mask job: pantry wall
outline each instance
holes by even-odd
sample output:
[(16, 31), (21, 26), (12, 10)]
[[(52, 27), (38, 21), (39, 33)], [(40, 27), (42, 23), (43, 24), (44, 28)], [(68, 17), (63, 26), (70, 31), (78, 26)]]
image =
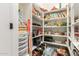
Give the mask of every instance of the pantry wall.
[[(32, 51), (31, 49), (32, 53), (32, 56), (56, 56), (57, 53), (55, 51), (59, 52), (59, 50), (63, 50), (65, 52), (62, 52), (62, 55), (65, 56), (72, 56), (76, 55), (74, 56), (79, 56), (79, 49), (78, 34), (79, 34), (78, 31), (79, 29), (78, 30), (79, 25), (78, 23), (79, 13), (78, 15), (79, 10), (78, 8), (79, 4), (61, 4), (63, 3), (59, 4), (54, 3), (56, 4), (51, 3), (53, 4), (32, 4)], [(76, 30), (75, 28), (75, 24), (77, 24)], [(77, 22), (75, 22), (75, 17), (77, 20)], [(48, 5), (48, 9), (48, 10), (44, 8), (47, 8)], [(37, 51), (38, 51), (36, 55), (35, 52)], [(51, 11), (49, 8), (52, 8)], [(74, 32), (75, 31), (76, 31), (78, 32)], [(76, 35), (76, 39), (75, 37)], [(50, 6), (51, 5), (53, 6)]]

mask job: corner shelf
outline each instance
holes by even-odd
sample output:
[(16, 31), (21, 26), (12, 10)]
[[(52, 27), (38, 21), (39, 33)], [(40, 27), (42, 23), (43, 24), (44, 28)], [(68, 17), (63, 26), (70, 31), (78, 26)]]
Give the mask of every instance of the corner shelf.
[(19, 39), (29, 38), (26, 36), (24, 37), (19, 37)]
[(52, 18), (48, 20), (43, 20), (46, 21), (58, 21), (67, 19), (67, 17), (63, 17), (59, 18)]
[(68, 26), (44, 26), (44, 28), (66, 28)]
[(72, 25), (72, 26), (75, 25), (79, 25), (79, 19), (76, 20), (78, 21), (75, 21)]
[(19, 54), (23, 54), (22, 53), (25, 55), (28, 53), (23, 53), (24, 52), (28, 52), (26, 50), (29, 48), (25, 48), (21, 50), (21, 52), (20, 50), (18, 54), (21, 55)]
[(21, 34), (25, 34), (28, 35), (28, 32), (24, 31), (20, 31), (17, 33)]
[[(68, 26), (67, 25), (65, 26), (66, 25), (62, 26), (52, 26), (54, 25), (49, 26), (47, 25), (46, 27), (45, 23), (45, 22), (49, 22), (54, 21), (52, 22), (57, 21), (66, 22), (67, 24), (67, 16), (66, 14), (64, 18), (64, 16), (62, 17), (61, 17), (57, 18), (59, 17), (55, 18), (51, 17), (50, 19), (45, 20), (44, 17), (43, 19), (38, 16), (34, 15), (31, 16), (33, 17), (37, 20), (43, 22), (43, 25), (41, 26), (31, 26), (37, 28), (43, 27), (43, 31), (44, 31), (45, 31), (45, 27), (47, 29), (54, 28), (58, 29), (59, 28), (66, 28), (67, 30)], [(65, 44), (61, 43), (57, 43), (53, 42), (44, 41), (44, 36), (52, 36), (64, 38), (62, 37), (67, 38), (68, 38), (67, 35), (63, 35), (53, 34), (46, 34), (48, 33), (44, 34), (44, 32), (43, 33), (43, 34), (35, 36), (36, 37), (32, 37), (32, 39), (35, 38), (42, 36), (43, 36), (43, 44), (45, 42), (46, 43), (56, 45), (68, 47), (67, 43)], [(67, 8), (63, 8), (65, 9), (55, 10), (44, 12), (43, 18), (46, 14), (47, 15), (48, 14), (55, 13), (59, 13), (65, 11), (67, 11)], [(34, 45), (32, 50), (36, 48), (36, 45), (35, 47)], [(64, 30), (64, 32), (65, 32), (65, 31)], [(65, 40), (66, 40), (66, 39), (65, 38)]]
[(23, 43), (28, 41), (28, 39), (27, 39), (25, 40), (24, 40), (18, 43)]
[(68, 37), (65, 35), (60, 35), (48, 34), (44, 34), (44, 36), (53, 36), (64, 37)]
[(44, 43), (53, 44), (54, 45), (58, 45), (67, 47), (67, 45), (66, 44), (62, 44), (53, 42), (50, 42), (44, 41)]
[[(20, 46), (18, 47), (20, 48), (26, 46), (28, 46), (28, 44), (24, 44)], [(27, 42), (26, 41), (26, 43), (27, 43)]]
[(51, 13), (55, 13), (65, 11), (68, 9), (64, 8), (63, 9), (55, 10), (45, 12), (45, 14)]
[(69, 39), (78, 50), (79, 50), (79, 46), (78, 48), (79, 45), (79, 41), (78, 43), (74, 38), (74, 40), (70, 37), (68, 37)]

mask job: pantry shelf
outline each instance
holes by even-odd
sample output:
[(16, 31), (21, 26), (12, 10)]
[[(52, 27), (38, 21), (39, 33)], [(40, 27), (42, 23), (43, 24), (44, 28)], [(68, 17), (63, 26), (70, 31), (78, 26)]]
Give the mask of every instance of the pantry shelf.
[(19, 47), (19, 48), (23, 47), (28, 45), (29, 44), (24, 44), (20, 46)]
[(24, 31), (20, 31), (17, 33), (21, 34), (25, 34), (28, 35), (28, 32)]
[(53, 44), (54, 45), (58, 45), (67, 47), (67, 45), (66, 44), (62, 44), (53, 42), (50, 42), (44, 41), (44, 43)]
[(20, 51), (18, 52), (20, 53), (27, 50), (29, 48), (25, 48)]
[(44, 36), (52, 36), (63, 37), (68, 37), (65, 35), (60, 35), (48, 34), (44, 34)]
[(71, 25), (79, 25), (79, 19), (76, 19), (78, 20)]
[(61, 27), (65, 28), (68, 26), (43, 26), (46, 28), (63, 28)]
[(44, 14), (52, 13), (56, 13), (60, 12), (65, 11), (68, 9), (66, 8), (62, 8), (64, 9), (54, 10), (45, 12)]
[(28, 39), (27, 39), (25, 40), (24, 40), (18, 43), (20, 43), (28, 42)]
[[(66, 17), (62, 17), (60, 18), (53, 18), (46, 20), (43, 21), (56, 21), (66, 20), (68, 18)], [(66, 22), (67, 21), (65, 21), (65, 22)]]
[(77, 42), (75, 38), (74, 40), (70, 37), (68, 37), (69, 39), (78, 50), (79, 50), (79, 42)]
[[(39, 40), (37, 42), (41, 40), (41, 42), (46, 43), (53, 45), (56, 45), (66, 47), (69, 49), (71, 48), (67, 45), (69, 44), (68, 41), (69, 43), (68, 36), (68, 32), (69, 34), (68, 30), (70, 29), (68, 29), (70, 24), (72, 23), (69, 23), (68, 18), (69, 18), (68, 14), (68, 10), (66, 6), (65, 8), (61, 9), (60, 7), (60, 9), (56, 9), (49, 11), (45, 11), (43, 15), (43, 13), (41, 14), (37, 13), (37, 17), (36, 15), (32, 15), (32, 18), (36, 18), (32, 21), (35, 22), (33, 21), (38, 21), (35, 23), (40, 24), (41, 21), (41, 25), (37, 25), (39, 26), (32, 24), (32, 28), (36, 31), (35, 29), (40, 28), (44, 29), (41, 31), (43, 32), (42, 35), (36, 35), (38, 36), (34, 35), (36, 32), (32, 35), (36, 36), (31, 38), (34, 40), (35, 37), (36, 41), (37, 39), (41, 39)], [(37, 49), (37, 47), (39, 44), (34, 45), (33, 43), (33, 47), (32, 52), (36, 47)], [(34, 44), (34, 41), (33, 42)]]
[(28, 37), (26, 36), (24, 37), (19, 37), (19, 39), (23, 39)]

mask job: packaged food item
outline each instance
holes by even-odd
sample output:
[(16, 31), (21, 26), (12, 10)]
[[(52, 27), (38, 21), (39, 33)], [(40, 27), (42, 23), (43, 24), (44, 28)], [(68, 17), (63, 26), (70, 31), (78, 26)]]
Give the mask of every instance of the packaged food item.
[(44, 12), (49, 11), (47, 9), (43, 8), (40, 7), (40, 10)]
[(60, 35), (65, 35), (65, 33), (64, 32), (60, 32)]
[(43, 43), (43, 44), (40, 45), (32, 51), (32, 56), (42, 56), (46, 46), (47, 45)]
[(53, 54), (53, 56), (66, 56), (66, 49), (64, 48), (59, 48), (55, 50)]
[(34, 49), (32, 52), (32, 56), (41, 56), (40, 53), (41, 52), (37, 49)]
[(55, 7), (57, 6), (52, 6), (54, 7), (50, 9), (52, 10), (56, 10), (59, 9)]
[(44, 51), (43, 55), (46, 56), (51, 56), (53, 51), (54, 51), (54, 48), (48, 47), (44, 50)]

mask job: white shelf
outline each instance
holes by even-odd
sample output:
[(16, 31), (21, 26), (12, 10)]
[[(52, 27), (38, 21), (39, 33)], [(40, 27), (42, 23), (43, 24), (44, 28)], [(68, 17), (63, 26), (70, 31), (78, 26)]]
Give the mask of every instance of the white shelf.
[(50, 13), (55, 13), (65, 11), (68, 9), (66, 8), (62, 8), (64, 9), (54, 10), (45, 12), (45, 14)]
[(18, 47), (20, 48), (26, 46), (28, 46), (27, 42), (26, 44), (24, 44)]
[(18, 52), (21, 53), (23, 51), (27, 50), (29, 48), (27, 47)]
[(26, 34), (26, 36), (29, 35), (28, 32), (24, 31), (19, 31), (19, 33), (18, 31), (19, 35)]
[(58, 45), (67, 47), (67, 45), (66, 44), (62, 44), (53, 42), (48, 42), (44, 41), (44, 42), (49, 44)]
[(74, 56), (69, 46), (68, 47), (68, 51), (69, 49), (70, 56)]
[(28, 34), (28, 32), (26, 31), (19, 31), (19, 34), (24, 33), (24, 34)]
[(48, 34), (44, 34), (44, 36), (53, 36), (64, 37), (68, 37), (65, 35), (60, 35)]
[(72, 24), (72, 26), (75, 25), (79, 25), (79, 19), (77, 19), (77, 21)]
[[(17, 38), (22, 39), (27, 38), (28, 40), (28, 32), (22, 31), (23, 32), (19, 32), (19, 37)], [(22, 36), (25, 35), (24, 37)]]
[(79, 42), (77, 42), (75, 38), (74, 40), (70, 37), (68, 37), (69, 39), (78, 50), (79, 50)]
[(43, 26), (46, 28), (66, 28), (68, 26)]
[[(39, 21), (43, 22), (43, 26), (31, 26), (34, 28), (35, 27), (36, 28), (43, 27), (43, 29), (46, 28), (50, 28), (48, 29), (53, 28), (57, 28), (55, 29), (59, 28), (63, 28), (61, 29), (66, 28), (68, 27), (66, 26), (46, 26), (45, 27), (44, 22), (48, 21), (47, 22), (51, 21), (49, 22), (53, 21), (54, 23), (56, 21), (67, 22), (67, 17), (55, 18), (51, 17), (51, 18), (47, 20), (43, 20), (43, 19), (36, 15), (32, 15), (36, 20), (37, 22), (37, 19), (39, 23)], [(44, 16), (45, 15), (52, 13), (56, 13), (60, 12), (67, 11), (67, 8), (63, 8), (65, 9), (55, 10), (44, 12)], [(38, 35), (34, 37), (31, 38), (36, 38), (44, 35), (45, 36), (52, 36), (59, 37), (63, 37), (67, 38), (67, 36), (65, 35), (61, 35), (49, 34), (45, 34), (43, 33), (42, 35)], [(67, 45), (65, 44), (60, 43), (50, 42), (43, 41), (43, 42), (54, 45), (64, 46), (67, 47)], [(37, 49), (37, 46), (33, 46), (32, 49), (33, 51), (36, 47)], [(35, 20), (34, 19), (34, 21), (35, 21)]]
[(34, 37), (33, 38), (33, 39), (39, 37), (44, 36), (41, 34), (39, 35), (38, 35)]
[(24, 37), (20, 37), (19, 35), (19, 39), (22, 39), (27, 38), (28, 40), (28, 36), (27, 35)]
[(24, 40), (18, 43), (23, 43), (28, 41), (28, 39), (27, 39), (25, 40)]
[(66, 21), (67, 17), (62, 17), (60, 18), (53, 18), (46, 20), (43, 21), (58, 21), (62, 20)]
[(78, 18), (74, 24), (78, 24), (79, 26), (79, 20)]

